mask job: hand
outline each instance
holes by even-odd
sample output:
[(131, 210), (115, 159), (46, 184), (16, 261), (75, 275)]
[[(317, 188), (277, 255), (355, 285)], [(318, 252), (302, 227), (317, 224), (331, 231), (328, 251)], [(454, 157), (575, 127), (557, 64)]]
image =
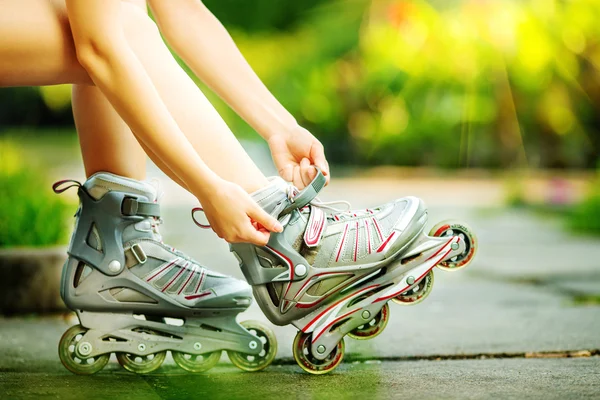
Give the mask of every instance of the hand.
[(239, 186), (233, 183), (219, 179), (209, 194), (201, 199), (203, 210), (211, 227), (219, 237), (230, 243), (252, 243), (256, 245), (263, 246), (267, 244), (271, 232), (283, 232), (283, 226), (273, 217), (266, 212)]
[(329, 166), (324, 154), (323, 145), (307, 130), (298, 126), (289, 132), (274, 135), (269, 138), (268, 142), (272, 155), (275, 164), (281, 177), (285, 180), (294, 184), (298, 189), (302, 189), (309, 184), (315, 177), (317, 172), (313, 166), (314, 165), (318, 166), (327, 179), (327, 183), (329, 183), (330, 177)]

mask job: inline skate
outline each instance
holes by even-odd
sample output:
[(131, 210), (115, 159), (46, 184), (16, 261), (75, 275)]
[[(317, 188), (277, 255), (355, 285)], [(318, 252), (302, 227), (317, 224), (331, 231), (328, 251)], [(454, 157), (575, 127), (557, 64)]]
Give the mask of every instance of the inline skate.
[(169, 350), (176, 364), (189, 372), (202, 372), (211, 368), (219, 361), (222, 350), (226, 350), (231, 362), (243, 370), (256, 371), (267, 367), (274, 359), (277, 349), (276, 339), (268, 327), (255, 321), (236, 322), (236, 316), (251, 305), (252, 293), (247, 283), (209, 270), (179, 251), (163, 243), (158, 228), (161, 221), (156, 189), (150, 184), (106, 173), (98, 173), (89, 178), (83, 185), (75, 181), (59, 181), (52, 187), (57, 194), (71, 187), (77, 187), (80, 201), (75, 227), (68, 250), (68, 258), (62, 272), (61, 296), (68, 307), (77, 313), (80, 324), (72, 327), (65, 332), (59, 343), (59, 356), (64, 366), (75, 374), (92, 374), (102, 369), (108, 361), (111, 353), (115, 353), (118, 361), (125, 369), (137, 373), (148, 373), (158, 369)]
[(261, 247), (248, 244), (231, 244), (231, 250), (237, 258), (244, 275), (253, 288), (254, 297), (269, 320), (276, 325), (292, 324), (299, 329), (293, 344), (293, 355), (299, 366), (311, 374), (323, 374), (331, 371), (341, 362), (344, 352), (344, 335), (359, 339), (373, 338), (382, 332), (389, 319), (389, 299), (401, 304), (418, 304), (432, 291), (434, 266), (447, 270), (456, 270), (465, 266), (473, 259), (477, 245), (476, 238), (467, 224), (449, 221), (438, 224), (427, 235), (423, 232), (427, 219), (427, 211), (423, 202), (416, 197), (406, 197), (378, 207), (359, 211), (340, 212), (327, 203), (320, 202), (316, 197), (325, 184), (325, 177), (319, 172), (311, 184), (301, 192), (279, 178), (271, 178), (270, 185), (251, 195), (267, 212), (278, 218), (284, 227), (283, 233), (272, 233), (267, 246)]

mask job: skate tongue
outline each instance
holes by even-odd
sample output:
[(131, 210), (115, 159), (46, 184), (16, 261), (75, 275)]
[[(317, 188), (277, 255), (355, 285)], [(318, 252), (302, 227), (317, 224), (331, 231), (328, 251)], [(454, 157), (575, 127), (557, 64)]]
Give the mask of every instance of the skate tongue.
[(153, 202), (157, 201), (157, 190), (151, 183), (132, 179), (105, 172), (101, 172), (93, 175), (85, 182), (83, 186), (93, 198), (97, 200), (103, 197), (108, 191), (119, 191), (144, 196), (149, 201)]
[(277, 176), (268, 178), (270, 183), (265, 187), (258, 190), (251, 194), (251, 196), (257, 203), (260, 206), (269, 214), (277, 218), (281, 212), (287, 205), (288, 195), (288, 191), (291, 185), (292, 184), (286, 182), (281, 178)]

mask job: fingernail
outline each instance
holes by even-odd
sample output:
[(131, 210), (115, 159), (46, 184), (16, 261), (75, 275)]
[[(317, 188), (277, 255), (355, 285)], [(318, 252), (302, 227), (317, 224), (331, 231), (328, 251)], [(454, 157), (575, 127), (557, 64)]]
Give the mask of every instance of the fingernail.
[(277, 232), (282, 232), (283, 230), (283, 225), (282, 227), (281, 223), (277, 222), (274, 227), (274, 230)]

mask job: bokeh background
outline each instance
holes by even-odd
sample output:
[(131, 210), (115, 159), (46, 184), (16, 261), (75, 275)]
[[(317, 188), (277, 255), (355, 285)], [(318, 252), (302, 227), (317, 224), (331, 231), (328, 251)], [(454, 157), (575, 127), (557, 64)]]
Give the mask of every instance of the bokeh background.
[[(323, 192), (323, 200), (349, 199), (355, 208), (367, 207), (406, 195), (422, 197), (429, 207), (429, 227), (447, 217), (467, 221), (479, 237), (479, 251), (472, 265), (454, 274), (436, 270), (434, 289), (426, 301), (411, 308), (392, 304), (390, 323), (380, 337), (367, 341), (346, 340), (346, 359), (336, 373), (317, 380), (301, 378), (290, 352), (295, 327), (274, 327), (279, 344), (278, 360), (265, 374), (223, 374), (184, 376), (171, 361), (161, 368), (169, 373), (142, 379), (123, 373), (115, 360), (106, 368), (111, 384), (102, 379), (75, 381), (59, 363), (55, 348), (63, 332), (78, 320), (66, 311), (59, 295), (60, 274), (78, 200), (74, 190), (57, 197), (50, 188), (53, 180), (85, 179), (70, 107), (70, 86), (0, 89), (0, 391), (10, 398), (33, 392), (33, 397), (91, 392), (90, 397), (138, 392), (138, 397), (190, 398), (205, 393), (210, 397), (243, 391), (244, 399), (286, 393), (299, 397), (341, 398), (345, 395), (392, 398), (402, 395), (434, 398), (541, 397), (597, 397), (600, 347), (600, 103), (600, 0), (203, 0), (226, 26), (258, 75), (295, 117), (324, 143), (332, 169), (333, 181)], [(242, 279), (242, 274), (226, 243), (192, 224), (189, 213), (196, 200), (168, 179), (149, 162), (148, 178), (158, 177), (164, 197), (160, 200), (165, 223), (160, 229), (166, 241), (212, 269)], [(197, 82), (262, 169), (272, 175), (268, 149), (257, 134), (202, 84)], [(266, 319), (255, 303), (238, 319)], [(223, 357), (222, 372), (235, 370)], [(51, 315), (32, 318), (31, 313)]]
[[(600, 230), (599, 193), (596, 175), (600, 158), (600, 2), (593, 0), (530, 0), (508, 1), (456, 0), (375, 0), (309, 0), (298, 2), (263, 0), (208, 0), (204, 2), (225, 25), (259, 76), (297, 119), (324, 143), (329, 160), (340, 171), (355, 171), (383, 165), (434, 169), (434, 174), (459, 174), (467, 170), (503, 176), (507, 204), (514, 205), (560, 203), (559, 212), (568, 214), (574, 225), (589, 231)], [(14, 222), (15, 207), (23, 207), (24, 223), (45, 204), (51, 205), (49, 215), (55, 215), (55, 200), (45, 199), (29, 206), (21, 199), (40, 196), (35, 183), (28, 197), (24, 182), (39, 182), (43, 170), (78, 156), (70, 106), (69, 85), (35, 88), (0, 88), (0, 132), (2, 149), (1, 246), (36, 243), (22, 235), (23, 225)], [(243, 141), (257, 141), (259, 136), (227, 106), (198, 82), (235, 132)], [(527, 184), (526, 177), (543, 176), (552, 187), (539, 194)], [(40, 243), (53, 243), (60, 234), (40, 232)], [(17, 170), (26, 176), (13, 179)]]

